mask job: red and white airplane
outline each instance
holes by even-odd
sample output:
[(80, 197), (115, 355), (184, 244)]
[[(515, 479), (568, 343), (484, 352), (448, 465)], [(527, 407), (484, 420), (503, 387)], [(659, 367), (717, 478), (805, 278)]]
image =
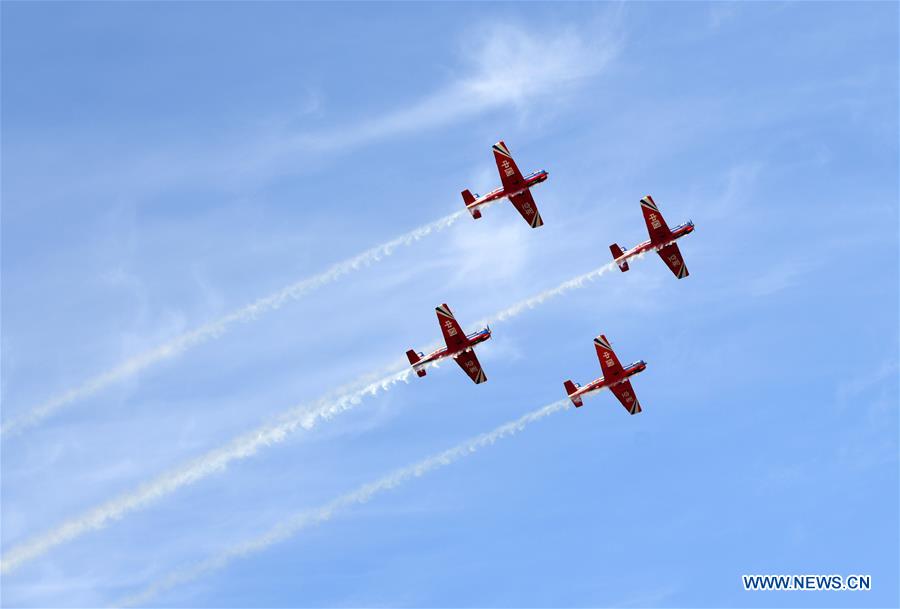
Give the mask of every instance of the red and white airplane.
[(482, 196), (474, 195), (467, 189), (461, 192), (466, 207), (475, 219), (481, 218), (480, 207), (507, 196), (510, 201), (519, 213), (533, 229), (543, 225), (542, 219), (529, 189), (547, 179), (549, 174), (546, 170), (535, 171), (527, 176), (522, 175), (504, 142), (500, 141), (492, 147), (501, 180), (502, 186)]
[(427, 355), (421, 352), (410, 350), (406, 353), (411, 365), (419, 377), (425, 377), (427, 364), (451, 356), (476, 384), (484, 383), (487, 379), (473, 350), (474, 346), (489, 339), (492, 335), (489, 327), (467, 335), (463, 331), (446, 303), (435, 308), (441, 329), (447, 348), (441, 348)]
[(633, 363), (626, 367), (621, 365), (609, 342), (603, 334), (593, 340), (604, 376), (597, 379), (583, 387), (568, 379), (563, 383), (568, 395), (576, 407), (583, 406), (583, 396), (607, 387), (618, 399), (631, 415), (641, 412), (641, 407), (637, 398), (634, 393), (629, 377), (646, 370), (646, 362), (642, 360)]
[(651, 196), (648, 195), (641, 199), (641, 209), (650, 235), (650, 239), (628, 250), (623, 251), (617, 243), (610, 245), (610, 249), (615, 261), (622, 272), (629, 271), (628, 259), (648, 251), (655, 250), (664, 262), (679, 280), (690, 275), (675, 240), (693, 232), (694, 228), (693, 222), (689, 221), (672, 229), (668, 227)]

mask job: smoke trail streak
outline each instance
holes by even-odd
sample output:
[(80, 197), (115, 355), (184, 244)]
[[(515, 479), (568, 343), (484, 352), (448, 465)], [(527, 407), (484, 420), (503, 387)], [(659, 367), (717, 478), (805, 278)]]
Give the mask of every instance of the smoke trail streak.
[(431, 234), (448, 228), (463, 216), (464, 211), (459, 211), (420, 227), (344, 261), (335, 264), (325, 271), (287, 286), (271, 294), (261, 298), (214, 321), (182, 334), (161, 345), (133, 357), (65, 392), (39, 405), (22, 415), (4, 423), (0, 429), (0, 436), (21, 432), (34, 426), (73, 402), (89, 397), (110, 385), (128, 378), (152, 365), (171, 358), (191, 348), (223, 335), (234, 324), (253, 320), (264, 314), (278, 309), (291, 300), (297, 300), (325, 285), (331, 283), (348, 274), (369, 266), (392, 254), (398, 247), (407, 246)]
[[(347, 386), (347, 393), (319, 398), (312, 406), (302, 405), (288, 410), (279, 416), (277, 423), (263, 425), (196, 459), (162, 474), (152, 480), (52, 529), (5, 552), (0, 563), (0, 573), (7, 573), (44, 554), (54, 547), (97, 529), (134, 511), (141, 509), (179, 489), (223, 470), (232, 462), (253, 456), (259, 449), (281, 443), (294, 432), (312, 430), (319, 422), (331, 419), (356, 407), (367, 397), (389, 390), (400, 382), (407, 383), (413, 372), (405, 362), (399, 362), (392, 368), (388, 368), (384, 376), (354, 389), (361, 384), (357, 381)], [(610, 263), (571, 279), (504, 309), (485, 319), (484, 323), (506, 321), (534, 308), (552, 298), (581, 287), (612, 269), (615, 263)], [(437, 367), (440, 362), (431, 362), (427, 367)]]
[(328, 420), (358, 405), (364, 397), (388, 390), (396, 384), (408, 382), (413, 369), (406, 369), (386, 376), (331, 401), (324, 399), (318, 401), (315, 407), (296, 407), (281, 415), (277, 423), (268, 424), (237, 437), (222, 447), (215, 449), (184, 465), (175, 468), (142, 485), (63, 523), (55, 528), (5, 552), (0, 563), (0, 573), (7, 573), (44, 554), (52, 548), (121, 518), (128, 513), (142, 508), (177, 490), (223, 470), (234, 460), (249, 458), (261, 448), (280, 443), (297, 430), (312, 430), (320, 421)]
[[(536, 295), (520, 301), (496, 313), (492, 316), (481, 320), (480, 325), (505, 321), (515, 317), (527, 310), (533, 309), (548, 300), (584, 286), (617, 267), (614, 261), (566, 281), (555, 287), (546, 290)], [(642, 252), (631, 259), (635, 260), (642, 258), (646, 252)]]
[(162, 592), (224, 567), (233, 561), (265, 550), (273, 545), (291, 538), (302, 530), (325, 522), (355, 505), (366, 503), (375, 496), (455, 462), (495, 443), (499, 440), (522, 431), (528, 425), (569, 407), (569, 399), (561, 399), (487, 432), (465, 441), (449, 449), (397, 470), (372, 482), (368, 483), (317, 508), (299, 513), (277, 524), (262, 535), (231, 547), (186, 569), (173, 572), (134, 595), (117, 602), (116, 606), (142, 605)]

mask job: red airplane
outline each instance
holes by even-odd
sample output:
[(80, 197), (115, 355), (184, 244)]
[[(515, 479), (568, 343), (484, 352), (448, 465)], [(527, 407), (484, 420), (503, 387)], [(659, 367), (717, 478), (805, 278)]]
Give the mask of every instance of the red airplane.
[(629, 271), (628, 259), (648, 251), (655, 250), (679, 280), (690, 275), (675, 241), (680, 238), (694, 231), (694, 225), (692, 220), (673, 229), (669, 229), (651, 196), (648, 195), (641, 199), (641, 208), (651, 239), (628, 250), (623, 251), (617, 243), (610, 245), (610, 249), (615, 261), (622, 272)]
[(529, 189), (547, 179), (549, 174), (546, 170), (537, 171), (523, 177), (504, 142), (500, 141), (492, 147), (502, 184), (500, 188), (495, 189), (482, 196), (474, 195), (467, 189), (461, 192), (466, 207), (475, 219), (479, 219), (481, 215), (480, 207), (507, 196), (510, 201), (519, 213), (533, 229), (543, 225), (542, 219)]
[(631, 415), (641, 412), (641, 407), (628, 378), (646, 369), (646, 362), (642, 360), (633, 363), (623, 368), (605, 336), (601, 335), (593, 340), (604, 376), (597, 379), (583, 387), (568, 379), (563, 383), (568, 395), (576, 407), (581, 407), (583, 403), (583, 396), (606, 387), (614, 394)]
[(473, 350), (474, 346), (489, 339), (492, 335), (489, 327), (466, 336), (446, 303), (435, 308), (445, 342), (447, 346), (439, 349), (426, 356), (421, 352), (417, 353), (413, 350), (408, 350), (406, 354), (413, 368), (419, 377), (425, 377), (427, 364), (451, 356), (456, 362), (476, 384), (484, 383), (487, 379)]

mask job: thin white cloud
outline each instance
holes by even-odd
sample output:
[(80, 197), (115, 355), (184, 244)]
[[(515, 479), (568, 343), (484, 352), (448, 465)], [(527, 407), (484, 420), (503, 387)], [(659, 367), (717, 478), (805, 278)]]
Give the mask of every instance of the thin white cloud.
[[(231, 462), (248, 458), (263, 448), (281, 443), (296, 432), (310, 430), (323, 421), (329, 420), (360, 405), (365, 398), (387, 391), (398, 384), (409, 381), (412, 370), (402, 361), (388, 367), (385, 376), (339, 396), (321, 398), (312, 407), (305, 405), (294, 408), (281, 415), (277, 423), (264, 425), (246, 433), (192, 461), (167, 472), (131, 491), (125, 493), (5, 552), (0, 563), (0, 572), (8, 573), (41, 556), (57, 546), (100, 528), (134, 511), (140, 510), (186, 486), (226, 469)], [(540, 305), (548, 300), (584, 286), (615, 268), (615, 263), (610, 263), (573, 278), (484, 318), (479, 324), (489, 324), (509, 320)]]
[[(146, 190), (183, 183), (215, 183), (227, 188), (234, 188), (278, 175), (294, 174), (309, 161), (320, 160), (323, 154), (336, 154), (388, 139), (444, 127), (502, 108), (522, 115), (538, 102), (563, 99), (576, 92), (580, 84), (601, 71), (617, 53), (620, 44), (611, 25), (598, 25), (588, 39), (576, 28), (545, 29), (540, 32), (519, 24), (503, 24), (471, 29), (460, 42), (460, 65), (449, 82), (412, 103), (360, 121), (319, 129), (290, 129), (290, 117), (298, 114), (296, 107), (287, 113), (288, 118), (270, 118), (270, 126), (228, 135), (213, 148), (184, 141), (176, 149), (156, 151), (134, 165), (83, 178), (83, 184), (91, 191), (127, 188)], [(298, 104), (310, 113), (320, 112), (325, 92), (310, 93), (311, 99)], [(59, 196), (71, 196), (75, 184), (67, 184)]]
[(879, 383), (886, 378), (896, 378), (896, 373), (900, 367), (896, 360), (893, 359), (882, 362), (880, 366), (874, 368), (868, 367), (865, 373), (849, 377), (838, 381), (836, 391), (836, 397), (839, 402), (845, 401), (862, 393), (868, 390)]
[(515, 214), (515, 219), (507, 214), (507, 220), (501, 223), (499, 218), (492, 222), (474, 222), (463, 231), (456, 231), (453, 237), (456, 254), (453, 258), (453, 276), (456, 281), (464, 281), (477, 274), (480, 281), (486, 282), (510, 280), (517, 277), (529, 267), (529, 239), (531, 230), (519, 217), (514, 210), (508, 210)]
[(291, 538), (304, 529), (324, 523), (353, 506), (365, 503), (380, 494), (460, 460), (523, 430), (529, 425), (568, 408), (570, 403), (568, 399), (561, 399), (497, 427), (493, 430), (469, 439), (449, 449), (397, 470), (372, 482), (368, 483), (317, 508), (301, 512), (279, 523), (261, 535), (220, 552), (192, 566), (175, 571), (136, 594), (117, 602), (115, 606), (128, 606), (143, 605), (162, 592), (197, 578), (207, 573), (224, 567), (235, 560), (264, 551), (273, 545)]
[(813, 266), (808, 260), (795, 258), (782, 261), (775, 265), (764, 268), (760, 274), (749, 279), (746, 286), (747, 291), (756, 298), (770, 297), (785, 290), (793, 288), (798, 284), (801, 277), (812, 270)]
[(506, 25), (482, 28), (466, 38), (463, 53), (465, 60), (465, 74), (444, 88), (410, 106), (344, 129), (321, 134), (307, 134), (298, 136), (289, 143), (299, 149), (316, 148), (330, 150), (362, 145), (377, 140), (443, 126), (489, 111), (506, 107), (518, 111), (524, 110), (527, 105), (546, 97), (569, 95), (579, 83), (601, 71), (615, 54), (617, 46), (608, 35), (600, 35), (588, 42), (575, 30), (570, 28), (539, 35), (521, 26)]

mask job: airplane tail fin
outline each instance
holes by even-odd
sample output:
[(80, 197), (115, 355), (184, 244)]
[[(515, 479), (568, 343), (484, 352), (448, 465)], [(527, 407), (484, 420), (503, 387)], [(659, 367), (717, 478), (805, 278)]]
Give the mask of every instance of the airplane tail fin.
[(477, 198), (469, 191), (471, 190), (466, 189), (461, 193), (465, 204), (474, 219), (479, 219), (482, 215), (479, 209), (469, 209), (469, 205), (471, 205)]
[[(624, 253), (618, 244), (615, 243), (610, 245), (610, 250), (615, 260), (622, 256)], [(623, 260), (623, 261), (617, 263), (621, 271), (625, 272), (629, 270), (628, 262)]]
[(410, 363), (413, 367), (419, 377), (424, 377), (426, 374), (426, 368), (417, 368), (416, 365), (420, 360), (420, 355), (413, 350), (408, 350), (406, 353)]
[(581, 396), (571, 397), (577, 391), (578, 387), (574, 382), (570, 380), (565, 380), (564, 385), (566, 391), (576, 408), (583, 406), (583, 401)]

